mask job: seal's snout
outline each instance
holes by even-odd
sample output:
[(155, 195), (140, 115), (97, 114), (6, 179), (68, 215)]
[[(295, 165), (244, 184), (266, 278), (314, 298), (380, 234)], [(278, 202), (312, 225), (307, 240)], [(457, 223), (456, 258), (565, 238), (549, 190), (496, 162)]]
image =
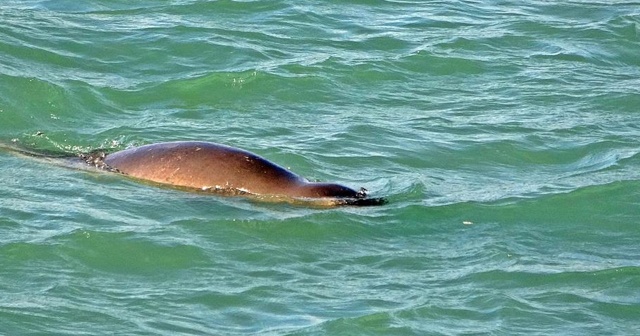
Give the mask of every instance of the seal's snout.
[(388, 199), (381, 197), (379, 198), (349, 198), (341, 200), (340, 205), (357, 206), (378, 206), (383, 205), (388, 203)]
[(382, 197), (378, 198), (367, 198), (368, 190), (361, 186), (360, 191), (356, 192), (355, 198), (350, 198), (345, 200), (345, 205), (362, 206), (372, 206), (383, 205), (388, 203), (387, 199)]

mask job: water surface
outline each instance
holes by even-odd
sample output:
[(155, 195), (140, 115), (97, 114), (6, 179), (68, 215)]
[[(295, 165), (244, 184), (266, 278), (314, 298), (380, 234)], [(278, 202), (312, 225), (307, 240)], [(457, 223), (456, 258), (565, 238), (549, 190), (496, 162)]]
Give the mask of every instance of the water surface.
[(632, 1), (499, 2), (349, 1), (57, 1), (4, 1), (0, 7), (0, 140), (40, 150), (78, 152), (101, 148), (114, 149), (169, 140), (208, 140), (248, 149), (313, 180), (332, 181), (369, 189), (374, 196), (388, 196), (390, 203), (382, 207), (319, 209), (193, 194), (147, 185), (113, 175), (69, 169), (0, 151), (0, 332), (8, 334), (263, 335), (425, 335), (494, 334), (629, 335), (640, 329), (640, 229), (640, 6)]

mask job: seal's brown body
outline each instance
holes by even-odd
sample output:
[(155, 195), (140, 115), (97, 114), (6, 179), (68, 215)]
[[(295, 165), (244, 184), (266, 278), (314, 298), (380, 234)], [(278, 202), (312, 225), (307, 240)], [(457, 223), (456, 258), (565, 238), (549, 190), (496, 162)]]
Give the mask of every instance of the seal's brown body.
[(170, 142), (147, 145), (128, 149), (106, 155), (103, 160), (110, 170), (119, 172), (136, 178), (174, 186), (232, 194), (246, 194), (260, 196), (271, 196), (285, 198), (328, 199), (335, 200), (334, 204), (372, 205), (384, 203), (384, 199), (367, 199), (364, 190), (358, 191), (338, 184), (310, 182), (302, 177), (255, 154), (236, 148), (208, 142)]

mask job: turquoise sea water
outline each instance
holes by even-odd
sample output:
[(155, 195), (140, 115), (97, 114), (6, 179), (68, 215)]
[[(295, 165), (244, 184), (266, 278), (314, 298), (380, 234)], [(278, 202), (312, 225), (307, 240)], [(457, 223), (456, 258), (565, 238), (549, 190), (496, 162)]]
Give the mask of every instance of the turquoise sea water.
[(123, 149), (129, 146), (172, 140), (208, 140), (248, 149), (311, 179), (365, 187), (375, 196), (388, 196), (390, 203), (381, 207), (321, 209), (188, 193), (139, 183), (114, 175), (69, 169), (0, 151), (0, 334), (255, 335), (632, 335), (640, 329), (640, 3), (629, 1), (231, 1), (11, 0), (0, 3), (0, 141), (43, 150), (78, 152), (99, 148)]

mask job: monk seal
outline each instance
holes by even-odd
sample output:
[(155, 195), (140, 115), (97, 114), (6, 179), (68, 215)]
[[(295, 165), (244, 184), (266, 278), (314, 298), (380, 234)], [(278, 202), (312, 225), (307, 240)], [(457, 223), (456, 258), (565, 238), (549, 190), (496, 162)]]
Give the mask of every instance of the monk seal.
[(97, 151), (79, 155), (86, 163), (108, 171), (122, 174), (138, 179), (181, 188), (231, 195), (253, 196), (265, 200), (300, 202), (331, 206), (340, 205), (380, 205), (386, 203), (385, 198), (368, 198), (364, 187), (358, 191), (339, 184), (312, 182), (268, 160), (248, 151), (216, 143), (193, 141), (181, 141), (150, 144), (111, 153)]

